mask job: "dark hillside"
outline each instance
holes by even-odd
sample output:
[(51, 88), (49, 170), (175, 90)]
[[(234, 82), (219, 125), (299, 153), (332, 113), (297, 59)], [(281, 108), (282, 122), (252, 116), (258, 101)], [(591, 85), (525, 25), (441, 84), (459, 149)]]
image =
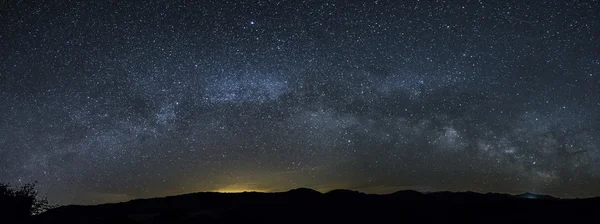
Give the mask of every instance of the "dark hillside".
[(595, 209), (600, 207), (600, 199), (557, 199), (550, 196), (527, 194), (513, 196), (505, 194), (484, 194), (469, 192), (454, 193), (450, 192), (422, 193), (414, 191), (401, 191), (385, 195), (376, 195), (347, 190), (334, 190), (323, 194), (310, 189), (302, 188), (279, 193), (197, 193), (160, 198), (135, 200), (122, 203), (91, 206), (66, 206), (53, 209), (37, 217), (38, 223), (107, 223), (111, 222), (122, 223), (379, 223), (383, 222), (396, 223), (408, 222), (443, 223), (500, 223), (529, 222), (538, 223), (544, 221), (556, 222), (561, 220), (566, 222), (594, 220), (600, 217)]

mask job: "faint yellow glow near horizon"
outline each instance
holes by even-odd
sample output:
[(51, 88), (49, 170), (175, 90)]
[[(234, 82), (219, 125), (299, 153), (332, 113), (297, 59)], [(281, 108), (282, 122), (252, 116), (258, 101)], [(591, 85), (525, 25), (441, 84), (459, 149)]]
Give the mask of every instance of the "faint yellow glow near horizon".
[(232, 193), (251, 192), (269, 192), (271, 191), (267, 189), (263, 189), (259, 187), (255, 186), (255, 184), (231, 184), (233, 185), (229, 185), (212, 190), (213, 192), (228, 193)]

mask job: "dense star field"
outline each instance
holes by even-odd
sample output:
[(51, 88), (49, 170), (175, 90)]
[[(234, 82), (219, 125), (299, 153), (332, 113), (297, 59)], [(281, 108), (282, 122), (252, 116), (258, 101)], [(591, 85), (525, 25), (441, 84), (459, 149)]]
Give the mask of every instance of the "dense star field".
[(15, 184), (39, 181), (39, 189), (55, 204), (91, 204), (202, 191), (281, 191), (304, 186), (324, 191), (343, 187), (371, 193), (385, 193), (405, 189), (519, 193), (527, 191), (561, 197), (600, 196), (600, 1), (476, 1), (236, 1), (0, 1), (0, 181)]

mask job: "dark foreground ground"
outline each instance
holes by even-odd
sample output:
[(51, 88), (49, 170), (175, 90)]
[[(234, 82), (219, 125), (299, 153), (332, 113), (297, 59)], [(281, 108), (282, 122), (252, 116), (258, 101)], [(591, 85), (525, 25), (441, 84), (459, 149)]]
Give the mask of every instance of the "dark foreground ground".
[(288, 192), (276, 193), (198, 193), (161, 198), (136, 200), (123, 203), (92, 206), (68, 206), (56, 208), (36, 217), (36, 223), (516, 223), (576, 223), (580, 221), (600, 223), (600, 198), (569, 200), (528, 194), (515, 196), (501, 194), (455, 193), (445, 192), (424, 194), (413, 191), (402, 191), (386, 195), (374, 195), (344, 190), (336, 190), (324, 194), (308, 189), (296, 189)]

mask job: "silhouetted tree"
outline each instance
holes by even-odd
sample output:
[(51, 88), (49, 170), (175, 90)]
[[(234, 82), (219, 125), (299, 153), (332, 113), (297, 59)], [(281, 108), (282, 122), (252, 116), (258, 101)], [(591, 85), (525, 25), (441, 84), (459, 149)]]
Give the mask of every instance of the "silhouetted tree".
[(38, 193), (35, 189), (36, 183), (29, 183), (19, 187), (12, 187), (9, 185), (4, 183), (0, 183), (0, 215), (6, 222), (6, 219), (11, 220), (27, 220), (33, 215), (39, 214), (49, 208), (47, 198), (38, 198)]

